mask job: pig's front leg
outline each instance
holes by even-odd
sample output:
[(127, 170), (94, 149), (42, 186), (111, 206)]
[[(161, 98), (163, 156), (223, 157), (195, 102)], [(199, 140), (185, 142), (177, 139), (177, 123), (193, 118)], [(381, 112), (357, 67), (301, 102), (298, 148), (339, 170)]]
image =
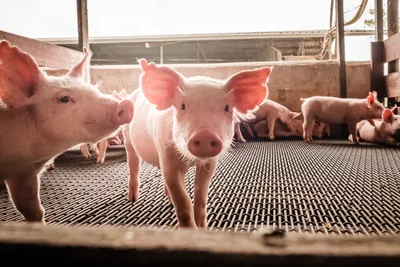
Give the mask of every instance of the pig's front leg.
[(348, 125), (348, 129), (350, 133), (351, 137), (351, 141), (357, 144), (358, 146), (359, 142), (359, 138), (357, 136), (357, 122), (349, 122)]
[(277, 118), (273, 116), (269, 116), (268, 118), (267, 116), (267, 125), (269, 130), (268, 131), (268, 136), (270, 140), (274, 140), (275, 139), (274, 130), (275, 123)]
[(104, 163), (105, 159), (106, 153), (108, 142), (108, 141), (109, 140), (105, 139), (99, 142), (99, 148), (97, 158), (97, 163)]
[(249, 124), (247, 123), (243, 123), (243, 124), (245, 127), (247, 131), (252, 138), (255, 138), (255, 136)]
[(303, 124), (303, 137), (305, 141), (309, 143), (313, 141), (312, 134), (312, 127), (314, 122), (314, 118), (305, 116)]
[(127, 160), (129, 171), (129, 176), (128, 199), (131, 201), (135, 201), (138, 199), (139, 195), (140, 177), (139, 178), (140, 172), (140, 167), (141, 161), (137, 154), (132, 145), (131, 139), (130, 139), (128, 126), (124, 126), (123, 131), (124, 136), (125, 144), (124, 144), (127, 156)]
[(240, 128), (240, 123), (235, 123), (235, 126), (234, 124), (236, 134), (239, 141), (243, 143), (246, 142), (246, 141), (242, 135)]
[(216, 160), (211, 162), (203, 165), (197, 165), (196, 168), (194, 187), (194, 212), (195, 220), (197, 227), (202, 228), (206, 228), (207, 224), (206, 218), (207, 216), (207, 209), (206, 211), (208, 195), (209, 186), (213, 177), (215, 173), (216, 165)]
[(176, 157), (174, 149), (169, 152), (171, 153), (166, 152), (165, 154), (160, 157), (160, 164), (162, 175), (164, 179), (166, 185), (170, 200), (174, 207), (175, 211), (180, 227), (185, 228), (197, 228), (194, 217), (193, 210), (193, 206), (190, 198), (186, 190), (185, 184), (185, 180), (186, 174), (188, 170), (186, 166)]
[(44, 217), (45, 212), (40, 200), (39, 192), (40, 190), (40, 181), (38, 175), (32, 175), (29, 177), (16, 177), (10, 178), (5, 181), (10, 195), (11, 200), (15, 207), (24, 217), (27, 222), (40, 222), (45, 224)]
[(90, 156), (89, 148), (88, 144), (82, 144), (81, 146), (80, 144), (80, 149), (82, 154), (85, 158), (89, 158)]

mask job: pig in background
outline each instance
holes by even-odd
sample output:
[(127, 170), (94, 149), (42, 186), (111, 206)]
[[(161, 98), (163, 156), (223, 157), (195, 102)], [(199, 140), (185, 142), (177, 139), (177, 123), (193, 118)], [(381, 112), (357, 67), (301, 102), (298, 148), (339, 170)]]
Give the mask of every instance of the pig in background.
[(40, 177), (46, 164), (67, 150), (82, 143), (89, 143), (98, 141), (112, 135), (123, 125), (130, 122), (133, 116), (133, 103), (129, 100), (119, 101), (102, 93), (94, 86), (90, 84), (89, 66), (92, 53), (86, 50), (83, 59), (79, 62), (64, 76), (49, 76), (39, 68), (38, 64), (30, 54), (22, 52), (18, 47), (10, 45), (9, 41), (0, 41), (0, 97), (1, 101), (0, 114), (1, 127), (0, 132), (0, 179), (5, 181), (11, 201), (17, 210), (22, 214), (26, 221), (45, 222), (44, 218), (45, 212), (40, 199)]
[[(159, 66), (142, 58), (139, 62), (143, 72), (140, 77), (140, 87), (132, 92), (129, 98), (133, 101), (135, 108), (135, 114), (130, 124), (123, 127), (130, 176), (128, 196), (130, 200), (137, 200), (139, 196), (140, 172), (140, 163), (143, 161), (160, 168), (165, 183), (165, 193), (173, 204), (180, 227), (205, 228), (207, 224), (206, 220), (207, 214), (206, 210), (209, 186), (217, 168), (218, 158), (230, 148), (234, 132), (234, 112), (241, 114), (246, 114), (256, 108), (268, 95), (267, 81), (272, 69), (268, 67), (238, 72), (224, 80), (219, 80), (208, 77), (197, 76), (188, 78), (168, 66)], [(185, 187), (185, 177), (191, 167), (195, 167), (194, 196), (193, 206)]]
[(370, 92), (368, 96), (364, 99), (344, 98), (325, 96), (315, 96), (307, 98), (301, 98), (302, 104), (301, 108), (302, 112), (294, 118), (304, 118), (303, 129), (303, 137), (306, 142), (313, 142), (312, 131), (313, 122), (316, 120), (323, 123), (332, 124), (339, 124), (343, 123), (347, 124), (351, 137), (350, 141), (359, 144), (358, 140), (356, 137), (357, 123), (365, 119), (370, 120), (380, 118), (384, 109), (383, 104), (378, 101), (376, 92)]
[[(382, 115), (382, 119), (374, 119), (371, 121), (363, 120), (357, 124), (357, 135), (363, 140), (370, 143), (374, 143), (386, 145), (394, 146), (398, 147), (400, 145), (397, 139), (397, 137), (400, 131), (400, 115), (394, 115), (393, 111), (398, 108), (396, 106), (392, 109), (385, 109)], [(349, 140), (353, 137), (349, 134)]]
[[(275, 124), (274, 131), (275, 136), (280, 137), (302, 137), (303, 135), (302, 123), (299, 119), (295, 125), (295, 132), (291, 131), (286, 125), (279, 120), (277, 120)], [(254, 128), (254, 133), (250, 127), (251, 132), (249, 132), (250, 136), (264, 138), (268, 138), (267, 134), (269, 129), (266, 121), (261, 121), (251, 127)], [(325, 134), (330, 137), (330, 127), (328, 124), (320, 123), (315, 122), (312, 129), (312, 135), (322, 139)]]

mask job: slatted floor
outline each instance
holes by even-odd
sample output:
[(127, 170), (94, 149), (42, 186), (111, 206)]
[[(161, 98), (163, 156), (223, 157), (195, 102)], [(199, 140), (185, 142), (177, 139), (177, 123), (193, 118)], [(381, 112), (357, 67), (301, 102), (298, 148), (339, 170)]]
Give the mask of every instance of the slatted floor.
[[(210, 187), (208, 209), (208, 230), (239, 231), (253, 231), (259, 228), (281, 229), (291, 231), (330, 234), (361, 234), (372, 235), (400, 233), (400, 149), (386, 147), (364, 143), (357, 147), (345, 140), (317, 140), (312, 144), (308, 144), (301, 140), (277, 140), (273, 141), (253, 141), (246, 143), (237, 143), (231, 152), (222, 157)], [(51, 224), (97, 226), (112, 225), (117, 227), (146, 226), (166, 228), (178, 226), (173, 208), (164, 195), (162, 178), (159, 170), (144, 163), (142, 167), (140, 194), (139, 200), (135, 203), (127, 201), (128, 170), (124, 148), (120, 147), (108, 150), (106, 161), (103, 165), (96, 164), (94, 159), (85, 160), (78, 151), (71, 151), (64, 154), (56, 160), (56, 169), (45, 174), (42, 179), (41, 195), (43, 204), (46, 210), (46, 221)], [(22, 222), (22, 217), (11, 207), (6, 190), (1, 190), (0, 195), (0, 221)], [(192, 197), (194, 171), (190, 170), (187, 179), (187, 187)]]

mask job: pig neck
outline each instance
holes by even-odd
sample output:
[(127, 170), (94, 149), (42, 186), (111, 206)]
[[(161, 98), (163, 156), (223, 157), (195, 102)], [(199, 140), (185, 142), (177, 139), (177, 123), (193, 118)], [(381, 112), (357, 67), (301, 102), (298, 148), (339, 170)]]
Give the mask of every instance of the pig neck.
[(356, 103), (359, 108), (356, 109), (356, 113), (359, 117), (360, 118), (359, 121), (363, 120), (364, 119), (375, 119), (377, 118), (375, 114), (373, 113), (371, 108), (369, 108), (367, 103), (365, 99), (358, 99)]
[(46, 137), (43, 133), (35, 116), (34, 107), (29, 105), (29, 107), (10, 109), (0, 109), (1, 132), (0, 130), (0, 147), (5, 149), (0, 152), (8, 154), (6, 154), (11, 162), (15, 161), (22, 162), (26, 165), (31, 165), (32, 169), (40, 170), (49, 159), (60, 154), (70, 147), (61, 147), (62, 145), (56, 142), (56, 139)]

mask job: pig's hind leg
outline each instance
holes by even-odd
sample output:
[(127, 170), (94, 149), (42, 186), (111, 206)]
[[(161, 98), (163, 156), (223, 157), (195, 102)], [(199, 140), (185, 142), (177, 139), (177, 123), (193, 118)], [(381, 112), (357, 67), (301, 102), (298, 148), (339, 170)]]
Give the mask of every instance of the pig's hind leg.
[(131, 201), (135, 201), (138, 199), (139, 195), (140, 177), (139, 178), (140, 172), (140, 167), (141, 161), (133, 147), (132, 143), (130, 138), (128, 125), (124, 125), (123, 128), (124, 140), (124, 144), (127, 156), (127, 160), (129, 171), (129, 178), (128, 195), (128, 199)]
[(45, 211), (41, 203), (39, 194), (40, 190), (40, 179), (38, 175), (32, 175), (29, 177), (16, 177), (10, 178), (5, 181), (7, 186), (10, 197), (15, 207), (23, 216), (27, 222), (40, 222), (45, 224), (44, 215), (45, 215)]
[(246, 142), (246, 141), (242, 135), (240, 127), (240, 122), (236, 122), (238, 123), (234, 123), (236, 124), (234, 125), (235, 131), (238, 141), (243, 143)]
[(275, 124), (277, 119), (278, 118), (274, 116), (270, 116), (272, 115), (270, 114), (271, 115), (266, 118), (267, 122), (268, 132), (268, 136), (270, 140), (274, 140), (275, 139), (274, 130)]

